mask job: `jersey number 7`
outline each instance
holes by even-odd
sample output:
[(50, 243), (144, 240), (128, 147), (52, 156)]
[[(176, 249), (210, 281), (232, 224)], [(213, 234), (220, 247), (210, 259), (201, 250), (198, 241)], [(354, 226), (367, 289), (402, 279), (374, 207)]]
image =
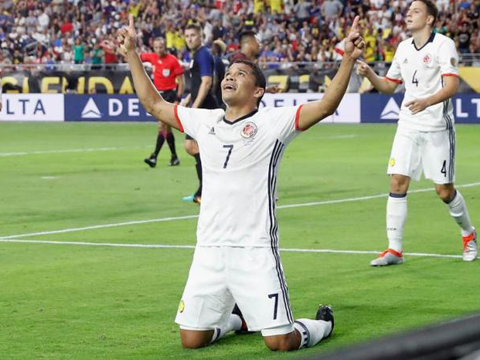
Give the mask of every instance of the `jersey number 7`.
[(234, 145), (223, 145), (223, 148), (225, 148), (229, 149), (226, 157), (225, 162), (223, 166), (224, 169), (227, 168), (228, 163), (230, 158), (230, 156), (232, 152)]

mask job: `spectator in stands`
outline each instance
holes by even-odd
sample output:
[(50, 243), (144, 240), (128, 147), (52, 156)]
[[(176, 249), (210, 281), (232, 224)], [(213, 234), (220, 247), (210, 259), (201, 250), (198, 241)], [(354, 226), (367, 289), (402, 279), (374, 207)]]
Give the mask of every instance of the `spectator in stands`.
[(76, 64), (80, 64), (84, 63), (85, 57), (85, 47), (80, 38), (78, 38), (75, 40), (75, 44), (73, 47), (74, 59), (74, 63)]
[[(166, 38), (168, 48), (176, 50), (180, 60), (189, 61), (182, 29), (190, 22), (200, 24), (204, 31), (211, 34), (207, 41), (207, 46), (211, 46), (213, 41), (220, 37), (226, 44), (227, 56), (239, 49), (238, 33), (248, 30), (257, 32), (266, 52), (275, 50), (277, 42), (269, 49), (274, 33), (282, 44), (283, 60), (297, 57), (300, 42), (304, 43), (307, 57), (314, 58), (311, 54), (312, 41), (316, 39), (319, 50), (324, 39), (343, 38), (349, 23), (355, 14), (359, 14), (365, 21), (373, 26), (373, 35), (378, 38), (377, 29), (383, 29), (382, 37), (370, 46), (375, 55), (384, 40), (395, 47), (406, 38), (404, 16), (408, 1), (404, 0), (387, 1), (383, 0), (316, 0), (217, 0), (184, 0), (180, 1), (164, 0), (71, 0), (67, 1), (59, 0), (25, 1), (0, 0), (0, 48), (8, 50), (8, 58), (13, 61), (16, 50), (23, 54), (35, 55), (35, 42), (41, 42), (46, 48), (60, 48), (59, 39), (65, 38), (72, 46), (77, 38), (85, 45), (94, 45), (93, 39), (108, 46), (101, 45), (105, 56), (104, 63), (115, 63), (119, 61), (115, 53), (116, 48), (110, 34), (118, 28), (129, 13), (133, 14), (142, 30), (142, 40), (145, 46), (152, 48), (151, 40), (159, 36)], [(436, 31), (457, 41), (461, 54), (479, 50), (478, 37), (473, 35), (480, 26), (480, 8), (475, 1), (454, 2), (447, 0), (436, 0), (440, 11)], [(62, 60), (63, 45), (62, 52), (57, 51), (56, 59)], [(283, 49), (284, 39), (287, 39), (287, 50)], [(301, 39), (296, 38), (297, 31), (301, 31)], [(261, 58), (265, 59), (272, 57), (270, 53)], [(88, 54), (84, 50), (83, 64)]]
[(93, 48), (90, 53), (91, 59), (92, 69), (99, 69), (101, 68), (101, 64), (103, 64), (104, 55), (104, 51), (101, 49), (100, 45), (98, 41), (94, 44)]

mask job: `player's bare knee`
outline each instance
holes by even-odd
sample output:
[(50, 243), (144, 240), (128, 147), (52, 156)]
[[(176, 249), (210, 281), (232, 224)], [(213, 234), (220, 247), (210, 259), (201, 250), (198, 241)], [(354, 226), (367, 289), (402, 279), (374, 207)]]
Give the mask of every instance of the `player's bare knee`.
[(205, 347), (209, 345), (212, 337), (212, 333), (206, 332), (195, 331), (183, 330), (181, 328), (180, 333), (182, 347), (188, 349), (196, 349)]
[(402, 175), (394, 175), (391, 177), (390, 184), (390, 190), (392, 193), (401, 194), (406, 193), (408, 190), (409, 182), (410, 178)]
[(199, 151), (196, 142), (195, 142), (191, 140), (186, 140), (184, 144), (185, 149), (188, 154), (192, 156), (196, 155)]
[(441, 200), (447, 203), (449, 203), (454, 198), (456, 191), (453, 185), (454, 184), (446, 184), (444, 185), (435, 185), (435, 189), (437, 194)]

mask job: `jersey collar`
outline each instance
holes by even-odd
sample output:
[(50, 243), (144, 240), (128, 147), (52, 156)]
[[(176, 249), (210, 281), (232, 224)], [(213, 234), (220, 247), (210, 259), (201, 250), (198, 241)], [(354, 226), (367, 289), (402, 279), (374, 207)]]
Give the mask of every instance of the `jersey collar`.
[(231, 125), (235, 124), (236, 123), (252, 116), (259, 111), (256, 109), (252, 111), (252, 112), (245, 115), (233, 121), (231, 121), (227, 120), (225, 116), (223, 117), (223, 121), (228, 124)]
[(435, 32), (432, 32), (428, 40), (422, 47), (418, 48), (415, 43), (414, 39), (412, 39), (412, 43), (416, 50), (419, 51), (424, 48), (427, 44), (433, 42), (433, 41), (435, 37)]

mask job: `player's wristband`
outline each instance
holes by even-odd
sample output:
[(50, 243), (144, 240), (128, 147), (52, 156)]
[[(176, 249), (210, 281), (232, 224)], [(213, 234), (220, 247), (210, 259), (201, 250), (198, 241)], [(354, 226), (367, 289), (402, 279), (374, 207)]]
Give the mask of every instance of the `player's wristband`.
[(177, 94), (176, 96), (176, 100), (175, 101), (179, 103), (181, 102), (182, 98), (182, 96)]

